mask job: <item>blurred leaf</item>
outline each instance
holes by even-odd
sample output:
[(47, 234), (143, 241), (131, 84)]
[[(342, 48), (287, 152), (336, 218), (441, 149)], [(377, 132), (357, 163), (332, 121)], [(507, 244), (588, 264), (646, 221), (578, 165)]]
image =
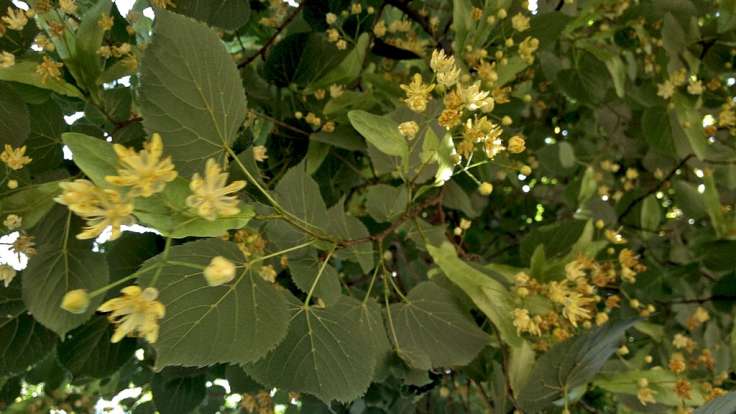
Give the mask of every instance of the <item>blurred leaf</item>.
[(633, 325), (634, 319), (609, 323), (554, 346), (537, 360), (526, 384), (518, 396), (518, 402), (523, 410), (531, 412), (538, 412), (548, 407), (555, 401), (562, 397), (565, 392), (569, 392), (574, 388), (588, 383), (602, 367), (606, 361), (617, 349), (626, 329)]

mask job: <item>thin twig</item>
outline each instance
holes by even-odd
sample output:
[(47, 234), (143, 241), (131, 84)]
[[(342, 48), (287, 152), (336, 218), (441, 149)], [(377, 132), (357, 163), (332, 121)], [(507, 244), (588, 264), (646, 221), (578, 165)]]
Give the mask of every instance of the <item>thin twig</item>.
[(663, 179), (648, 191), (640, 196), (636, 198), (630, 203), (627, 206), (621, 214), (619, 215), (618, 220), (620, 222), (632, 211), (634, 207), (645, 199), (649, 196), (655, 193), (661, 189), (664, 184), (668, 182), (676, 173), (679, 169), (683, 167), (695, 154), (689, 154), (680, 161)]
[(307, 1), (302, 1), (299, 5), (281, 24), (276, 31), (264, 44), (255, 54), (245, 59), (238, 64), (237, 67), (240, 68), (244, 67), (251, 63), (259, 56), (264, 56), (267, 50), (276, 40), (276, 39), (290, 22), (300, 13)]

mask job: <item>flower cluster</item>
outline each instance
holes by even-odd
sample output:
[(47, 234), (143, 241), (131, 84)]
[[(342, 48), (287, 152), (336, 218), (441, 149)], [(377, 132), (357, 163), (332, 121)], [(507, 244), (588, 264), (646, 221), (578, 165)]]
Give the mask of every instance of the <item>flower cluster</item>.
[[(609, 313), (620, 306), (621, 298), (617, 293), (606, 296), (601, 291), (617, 288), (620, 281), (633, 278), (636, 273), (646, 269), (629, 249), (623, 249), (620, 255), (622, 259), (619, 267), (610, 261), (597, 261), (581, 255), (564, 265), (564, 279), (542, 283), (524, 273), (517, 274), (514, 278), (514, 292), (522, 306), (515, 308), (513, 316), (513, 323), (519, 334), (528, 334), (535, 339), (535, 346), (539, 349), (547, 349), (551, 343), (563, 341), (574, 335), (578, 328), (591, 328), (594, 324), (599, 326), (605, 324), (609, 319)], [(655, 310), (651, 305), (639, 311), (644, 316), (648, 316)], [(638, 302), (629, 303), (632, 308), (637, 309), (641, 306)], [(549, 303), (544, 307), (539, 307), (539, 301)]]

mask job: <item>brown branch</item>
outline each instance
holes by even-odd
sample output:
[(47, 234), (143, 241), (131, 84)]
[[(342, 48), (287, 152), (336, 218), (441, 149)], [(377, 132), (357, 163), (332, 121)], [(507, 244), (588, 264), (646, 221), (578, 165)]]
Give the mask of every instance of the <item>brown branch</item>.
[(341, 247), (346, 247), (370, 241), (382, 241), (392, 233), (405, 222), (418, 216), (425, 208), (436, 205), (441, 203), (444, 195), (444, 191), (440, 191), (437, 195), (426, 199), (421, 203), (403, 213), (400, 217), (393, 222), (384, 230), (376, 234), (357, 239), (343, 240), (337, 244)]
[(264, 44), (255, 54), (247, 58), (246, 58), (237, 65), (238, 69), (244, 67), (251, 63), (259, 56), (265, 56), (266, 51), (276, 40), (276, 39), (290, 22), (300, 13), (307, 1), (301, 1), (299, 5), (279, 26), (276, 31)]
[(627, 206), (624, 210), (618, 217), (618, 221), (620, 222), (632, 211), (635, 206), (643, 201), (649, 196), (655, 193), (661, 189), (663, 185), (669, 181), (676, 173), (679, 169), (683, 167), (695, 154), (690, 154), (685, 157), (665, 176), (663, 180), (658, 183), (648, 191), (633, 200)]

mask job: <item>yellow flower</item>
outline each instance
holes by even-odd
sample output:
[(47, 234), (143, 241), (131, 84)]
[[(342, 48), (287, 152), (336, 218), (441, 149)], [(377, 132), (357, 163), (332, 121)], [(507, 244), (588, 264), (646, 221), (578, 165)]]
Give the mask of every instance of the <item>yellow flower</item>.
[(151, 4), (155, 7), (165, 9), (170, 6), (170, 7), (175, 8), (175, 3), (171, 0), (151, 0)]
[(28, 19), (24, 11), (19, 9), (14, 9), (8, 6), (7, 11), (7, 16), (3, 16), (2, 19), (7, 25), (9, 29), (17, 31), (23, 30), (25, 26), (28, 22)]
[(4, 163), (10, 168), (14, 170), (19, 170), (32, 161), (32, 159), (25, 155), (26, 150), (26, 146), (15, 149), (9, 144), (5, 144), (4, 149), (0, 155), (0, 160)]
[(89, 305), (90, 301), (89, 295), (85, 289), (76, 289), (67, 292), (62, 299), (61, 308), (71, 313), (78, 314), (85, 313)]
[(4, 226), (10, 230), (14, 230), (22, 226), (22, 218), (15, 214), (9, 214), (3, 222)]
[(531, 318), (527, 309), (520, 308), (516, 308), (513, 312), (514, 319), (513, 324), (517, 330), (517, 334), (522, 334), (520, 333), (526, 332), (531, 334), (537, 336), (541, 335), (541, 331), (537, 320)]
[(111, 240), (117, 239), (121, 233), (121, 225), (132, 225), (136, 221), (131, 214), (134, 208), (132, 203), (123, 199), (116, 190), (108, 189), (101, 189), (88, 180), (80, 179), (71, 182), (67, 182), (59, 184), (63, 191), (61, 195), (55, 198), (56, 203), (67, 205), (70, 210), (87, 221), (87, 227), (75, 237), (79, 239), (88, 239), (95, 238), (105, 230), (108, 226), (112, 226)]
[(63, 64), (55, 61), (47, 56), (43, 56), (43, 62), (36, 66), (36, 72), (41, 78), (42, 83), (47, 83), (49, 79), (61, 79), (61, 73), (60, 68), (63, 67)]
[(336, 15), (333, 13), (327, 13), (325, 16), (326, 23), (329, 25), (330, 25), (334, 24), (337, 20), (337, 15)]
[(228, 173), (223, 173), (218, 163), (213, 159), (208, 159), (205, 168), (204, 179), (197, 173), (194, 174), (190, 183), (190, 188), (193, 194), (186, 198), (186, 204), (190, 207), (196, 209), (198, 215), (208, 220), (213, 221), (218, 217), (222, 217), (235, 215), (240, 212), (238, 205), (239, 199), (234, 195), (229, 195), (239, 191), (245, 187), (246, 183), (243, 181), (235, 181), (226, 186)]
[(424, 85), (421, 74), (415, 73), (410, 84), (401, 84), (400, 88), (406, 92), (407, 97), (404, 101), (408, 105), (410, 109), (416, 112), (422, 112), (426, 110), (426, 106), (430, 98), (430, 94), (433, 90), (435, 86), (434, 84)]
[(575, 281), (585, 276), (583, 268), (583, 263), (577, 260), (574, 260), (565, 265), (566, 278), (571, 281)]
[(343, 39), (341, 39), (336, 42), (336, 46), (338, 50), (343, 50), (347, 49), (347, 42)]
[(98, 21), (97, 23), (100, 28), (104, 31), (108, 31), (112, 28), (114, 24), (114, 20), (112, 16), (106, 15), (102, 15)]
[(452, 56), (446, 56), (444, 50), (440, 49), (437, 49), (433, 51), (430, 62), (430, 67), (435, 73), (440, 72), (445, 72), (451, 70), (455, 67), (455, 58)]
[(264, 161), (269, 158), (268, 157), (267, 152), (267, 148), (262, 145), (258, 145), (253, 147), (253, 156), (255, 161), (260, 162)]
[(386, 33), (387, 29), (383, 20), (380, 20), (373, 28), (373, 32), (375, 36), (379, 38), (383, 37)]
[(16, 276), (16, 272), (14, 268), (13, 268), (7, 264), (0, 264), (0, 279), (3, 283), (5, 288), (7, 288)]
[(11, 249), (14, 252), (20, 257), (21, 253), (27, 256), (33, 256), (37, 254), (37, 250), (35, 248), (35, 244), (33, 241), (34, 237), (25, 234), (21, 234), (12, 244)]
[(333, 84), (329, 87), (329, 91), (331, 98), (336, 98), (342, 95), (344, 91), (344, 89), (342, 85)]
[(150, 343), (154, 343), (158, 340), (159, 328), (158, 321), (165, 316), (165, 306), (157, 300), (159, 294), (157, 289), (150, 287), (143, 289), (137, 286), (129, 286), (121, 290), (123, 296), (108, 300), (97, 309), (101, 312), (113, 312), (107, 317), (111, 322), (117, 325), (115, 332), (111, 339), (111, 343), (117, 343), (126, 336), (142, 337)]
[(641, 378), (639, 382), (638, 392), (637, 393), (637, 397), (641, 404), (645, 406), (649, 403), (656, 403), (656, 399), (654, 397), (655, 392), (650, 388), (648, 386), (648, 382), (645, 378)]
[(76, 0), (59, 0), (59, 6), (62, 11), (67, 14), (72, 14), (76, 13), (78, 7), (75, 1)]
[(277, 273), (272, 265), (265, 265), (267, 266), (262, 266), (259, 270), (259, 275), (265, 280), (271, 283), (275, 283), (275, 278), (276, 280)]
[(513, 29), (519, 32), (522, 32), (529, 29), (529, 18), (520, 13), (515, 14), (511, 20)]
[(522, 152), (526, 149), (525, 146), (525, 141), (523, 137), (519, 135), (515, 135), (509, 139), (508, 146), (508, 151), (512, 153), (517, 154)]
[(590, 311), (584, 307), (593, 302), (593, 299), (584, 297), (579, 293), (570, 291), (563, 301), (563, 316), (568, 319), (573, 326), (577, 327), (578, 320), (588, 320), (591, 318)]
[(119, 144), (113, 146), (117, 156), (119, 165), (117, 170), (119, 175), (106, 177), (106, 181), (117, 186), (131, 187), (130, 196), (134, 197), (139, 196), (148, 197), (163, 190), (167, 182), (173, 181), (177, 175), (170, 157), (162, 159), (163, 147), (162, 139), (159, 134), (154, 133), (151, 140), (144, 144), (144, 149), (138, 152), (131, 148), (127, 148)]
[(419, 131), (419, 125), (414, 121), (408, 121), (406, 122), (402, 122), (398, 127), (400, 134), (410, 140), (414, 139)]
[(493, 185), (489, 182), (483, 182), (479, 185), (478, 189), (479, 193), (484, 196), (487, 196), (491, 194), (493, 190)]
[(0, 53), (0, 68), (9, 68), (15, 65), (15, 57), (12, 53), (4, 51)]
[(218, 286), (229, 282), (234, 279), (236, 271), (236, 267), (231, 261), (224, 257), (220, 256), (217, 256), (212, 258), (208, 266), (204, 270), (203, 274), (209, 286)]
[(669, 80), (664, 82), (657, 85), (657, 95), (665, 99), (671, 98), (674, 93), (675, 89), (675, 85)]
[(462, 87), (462, 85), (458, 85), (457, 92), (466, 108), (471, 111), (475, 111), (479, 109), (483, 110), (485, 112), (490, 112), (494, 106), (494, 101), (493, 97), (490, 97), (490, 92), (480, 90), (481, 82), (477, 80), (475, 83), (467, 87)]
[(519, 53), (526, 63), (531, 64), (534, 62), (534, 54), (539, 46), (539, 40), (534, 37), (526, 37), (519, 45)]

